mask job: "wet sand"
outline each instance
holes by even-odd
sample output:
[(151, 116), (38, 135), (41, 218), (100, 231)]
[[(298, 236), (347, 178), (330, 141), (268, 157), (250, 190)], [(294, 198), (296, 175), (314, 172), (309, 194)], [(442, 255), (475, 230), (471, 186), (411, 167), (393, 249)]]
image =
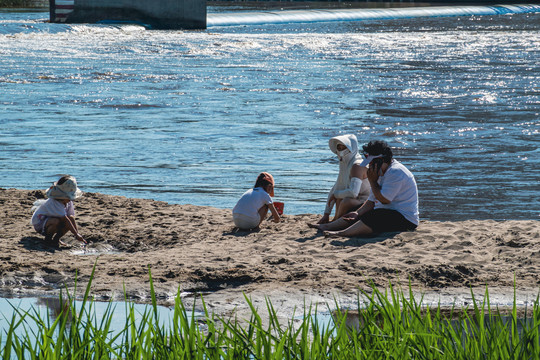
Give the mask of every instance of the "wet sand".
[(0, 291), (3, 296), (33, 296), (45, 294), (58, 294), (59, 289), (73, 289), (77, 277), (79, 295), (83, 292), (95, 264), (96, 268), (91, 290), (92, 295), (101, 300), (123, 300), (125, 294), (134, 301), (147, 302), (150, 294), (149, 273), (150, 267), (159, 303), (168, 304), (179, 291), (188, 301), (194, 295), (202, 293), (210, 309), (221, 314), (246, 307), (244, 293), (251, 297), (257, 306), (264, 308), (265, 295), (269, 297), (276, 308), (291, 313), (295, 306), (303, 307), (304, 302), (316, 304), (333, 303), (335, 298), (343, 305), (356, 305), (358, 289), (369, 290), (369, 280), (382, 289), (389, 284), (411, 286), (417, 294), (425, 294), (424, 301), (468, 304), (471, 288), (481, 296), (488, 285), (492, 302), (506, 303), (512, 299), (515, 279), (518, 297), (524, 301), (533, 300), (540, 288), (540, 221), (481, 221), (441, 222), (423, 221), (415, 232), (391, 233), (365, 239), (327, 238), (305, 224), (318, 220), (317, 214), (285, 215), (282, 223), (264, 222), (259, 232), (234, 232), (230, 210), (190, 205), (175, 205), (157, 201), (89, 193), (75, 203), (77, 219), (81, 234), (91, 242), (86, 252), (70, 233), (63, 238), (72, 248), (55, 249), (43, 244), (42, 237), (30, 226), (31, 206), (35, 200), (44, 197), (44, 192), (0, 188)]

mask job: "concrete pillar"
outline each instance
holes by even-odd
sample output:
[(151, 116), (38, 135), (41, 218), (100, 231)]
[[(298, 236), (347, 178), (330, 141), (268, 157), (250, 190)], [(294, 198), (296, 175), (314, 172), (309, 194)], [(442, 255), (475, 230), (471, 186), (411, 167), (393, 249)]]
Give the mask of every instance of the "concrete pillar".
[(74, 11), (67, 17), (66, 22), (75, 23), (93, 23), (101, 21), (131, 21), (149, 25), (153, 29), (206, 29), (206, 0), (74, 0)]

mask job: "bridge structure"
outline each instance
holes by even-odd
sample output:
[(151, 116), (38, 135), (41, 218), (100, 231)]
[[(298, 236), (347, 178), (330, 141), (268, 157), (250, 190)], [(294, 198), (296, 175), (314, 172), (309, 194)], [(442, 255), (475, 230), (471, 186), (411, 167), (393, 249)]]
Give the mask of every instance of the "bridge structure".
[(50, 22), (79, 23), (92, 23), (123, 22), (138, 23), (153, 29), (206, 29), (206, 0), (89, 0), (49, 0), (50, 14)]
[(49, 0), (51, 9), (50, 22), (85, 23), (116, 23), (121, 22), (138, 23), (152, 29), (205, 29), (209, 26), (227, 26), (273, 24), (303, 22), (353, 21), (395, 19), (427, 17), (472, 16), (499, 15), (540, 12), (540, 4), (522, 4), (474, 6), (444, 6), (389, 8), (357, 9), (336, 9), (269, 11), (258, 11), (215, 13), (207, 17), (206, 0)]

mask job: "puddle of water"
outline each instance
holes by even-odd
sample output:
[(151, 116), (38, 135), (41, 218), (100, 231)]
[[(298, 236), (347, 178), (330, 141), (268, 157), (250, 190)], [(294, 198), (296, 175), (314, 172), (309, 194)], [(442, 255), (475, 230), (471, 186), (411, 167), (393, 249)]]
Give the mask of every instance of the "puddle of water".
[[(5, 334), (12, 322), (13, 317), (17, 315), (17, 312), (27, 313), (30, 315), (38, 314), (43, 321), (51, 320), (51, 324), (61, 313), (67, 309), (67, 303), (61, 302), (59, 298), (49, 297), (44, 297), (40, 298), (0, 298), (0, 332)], [(138, 327), (144, 313), (153, 312), (152, 306), (148, 304), (139, 304), (128, 302), (106, 302), (94, 301), (85, 305), (85, 309), (89, 312), (91, 318), (99, 323), (103, 317), (107, 314), (107, 308), (111, 305), (113, 314), (109, 333), (113, 336), (124, 330), (131, 306), (133, 307), (135, 318), (135, 323)], [(157, 306), (159, 325), (167, 329), (172, 323), (174, 312), (174, 307)], [(38, 327), (32, 316), (26, 316), (25, 327), (20, 327), (15, 330), (15, 335), (22, 337), (26, 334), (38, 333)], [(188, 316), (194, 315), (198, 319), (204, 318), (204, 313), (199, 311), (191, 312), (191, 309), (187, 309)], [(82, 306), (82, 301), (75, 301), (75, 307), (80, 314)], [(4, 347), (6, 339), (4, 335), (0, 346)]]
[(93, 255), (110, 254), (121, 253), (111, 245), (107, 244), (92, 244), (92, 243), (88, 245), (79, 245), (71, 249), (70, 252), (74, 255)]
[[(445, 317), (450, 320), (450, 324), (455, 330), (463, 332), (463, 336), (471, 333), (471, 329), (476, 327), (476, 317), (469, 313), (470, 319), (459, 318), (456, 316), (450, 317), (450, 313)], [(501, 313), (500, 316), (484, 314), (484, 323), (486, 328), (497, 326), (499, 319), (505, 327), (506, 326), (510, 335), (513, 318), (505, 313)], [(348, 310), (346, 314), (345, 326), (351, 329), (361, 330), (364, 326), (363, 320), (358, 310)], [(317, 314), (316, 321), (321, 328), (331, 328), (336, 326), (337, 312), (326, 312)], [(533, 323), (533, 318), (518, 315), (526, 309), (519, 309), (518, 312), (516, 327), (518, 334), (522, 334), (523, 330), (531, 327)], [(384, 325), (384, 320), (381, 316), (377, 324), (381, 329)], [(459, 314), (461, 310), (457, 309), (453, 314)], [(527, 311), (532, 312), (531, 307)], [(302, 317), (297, 318), (302, 320)]]

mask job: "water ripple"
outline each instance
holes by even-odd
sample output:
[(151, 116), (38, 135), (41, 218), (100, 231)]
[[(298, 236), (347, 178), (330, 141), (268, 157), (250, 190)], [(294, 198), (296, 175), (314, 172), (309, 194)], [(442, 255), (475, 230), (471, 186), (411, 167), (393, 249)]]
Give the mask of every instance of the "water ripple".
[(321, 213), (327, 193), (337, 174), (337, 160), (327, 147), (329, 137), (355, 132), (361, 143), (377, 138), (387, 140), (396, 150), (396, 155), (416, 176), (421, 198), (421, 218), (434, 220), (493, 219), (538, 219), (540, 185), (540, 90), (538, 86), (540, 78), (540, 14), (357, 21), (347, 22), (218, 27), (203, 31), (146, 31), (140, 27), (100, 25), (68, 25), (44, 23), (47, 13), (8, 13), (0, 21), (0, 124), (0, 186), (32, 189), (48, 187), (60, 172), (76, 175), (83, 190), (168, 201), (231, 208), (242, 193), (253, 184), (259, 171), (269, 171), (277, 178), (276, 196), (290, 213)]

